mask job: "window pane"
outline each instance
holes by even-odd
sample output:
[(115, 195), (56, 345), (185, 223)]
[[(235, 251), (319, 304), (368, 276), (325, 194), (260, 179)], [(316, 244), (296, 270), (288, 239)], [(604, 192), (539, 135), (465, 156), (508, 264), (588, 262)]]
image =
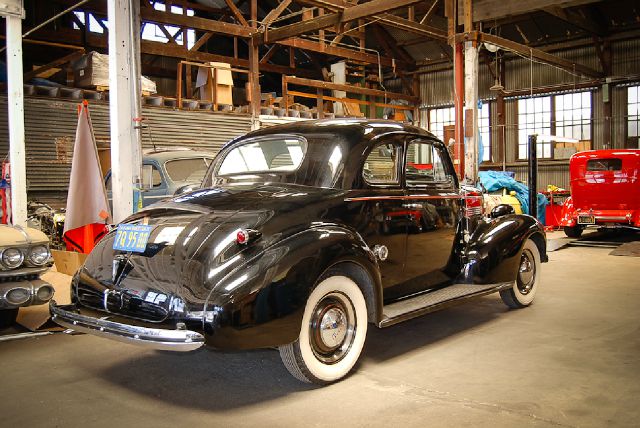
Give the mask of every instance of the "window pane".
[(392, 144), (383, 144), (374, 148), (368, 156), (365, 162), (363, 170), (363, 176), (366, 181), (370, 183), (397, 183), (397, 175), (398, 147)]

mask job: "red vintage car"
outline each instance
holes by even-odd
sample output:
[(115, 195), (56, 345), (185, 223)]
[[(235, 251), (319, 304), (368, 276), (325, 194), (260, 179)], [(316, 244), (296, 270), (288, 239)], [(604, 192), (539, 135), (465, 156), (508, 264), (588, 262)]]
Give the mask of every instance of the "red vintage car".
[(564, 203), (560, 225), (564, 227), (565, 234), (570, 237), (579, 237), (587, 226), (595, 226), (611, 228), (621, 228), (640, 231), (640, 150), (634, 149), (619, 149), (617, 150), (595, 150), (576, 153), (570, 158), (570, 180), (571, 196)]

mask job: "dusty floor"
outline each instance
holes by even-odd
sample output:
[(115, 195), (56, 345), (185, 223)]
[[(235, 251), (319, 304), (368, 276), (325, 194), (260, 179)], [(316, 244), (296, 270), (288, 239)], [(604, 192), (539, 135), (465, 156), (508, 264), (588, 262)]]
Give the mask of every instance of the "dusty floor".
[(361, 362), (353, 375), (339, 383), (321, 389), (299, 383), (286, 372), (275, 350), (230, 354), (203, 351), (189, 354), (174, 354), (148, 351), (85, 335), (71, 336), (61, 334), (0, 344), (0, 426), (12, 427), (247, 426), (435, 426), (439, 427), (556, 426), (594, 427), (639, 426), (640, 410), (640, 258), (611, 256), (606, 248), (569, 248), (550, 253), (550, 262), (544, 266), (544, 281), (531, 308), (509, 312), (496, 294), (380, 331), (371, 327)]

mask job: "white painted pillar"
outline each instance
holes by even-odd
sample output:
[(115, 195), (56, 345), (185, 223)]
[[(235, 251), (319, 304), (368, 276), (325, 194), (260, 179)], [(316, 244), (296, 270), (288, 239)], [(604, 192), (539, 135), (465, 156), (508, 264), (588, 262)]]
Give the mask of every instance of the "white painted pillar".
[(478, 170), (478, 149), (477, 145), (479, 140), (478, 129), (478, 49), (472, 41), (465, 42), (464, 51), (465, 96), (464, 113), (465, 141), (465, 164), (464, 182), (471, 184), (477, 182)]
[(133, 15), (130, 0), (108, 0), (109, 44), (109, 68), (111, 157), (113, 208), (113, 218), (115, 223), (120, 222), (133, 213), (133, 184), (140, 168), (136, 153), (139, 145), (138, 136), (135, 126), (134, 119), (136, 115), (135, 102), (141, 96), (135, 92), (137, 86), (134, 81), (135, 59), (136, 50), (132, 38)]
[(27, 222), (26, 163), (25, 146), (24, 111), (22, 39), (22, 17), (14, 15), (6, 15), (7, 64), (8, 88), (8, 113), (10, 150), (9, 155), (11, 167), (11, 200), (13, 224), (22, 226), (26, 226)]

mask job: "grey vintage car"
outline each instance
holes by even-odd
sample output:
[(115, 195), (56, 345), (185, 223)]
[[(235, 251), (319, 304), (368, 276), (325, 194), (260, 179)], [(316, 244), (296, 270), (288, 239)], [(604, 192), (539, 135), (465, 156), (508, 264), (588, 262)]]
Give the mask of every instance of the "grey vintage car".
[(40, 231), (32, 228), (25, 228), (1, 224), (0, 229), (0, 328), (5, 327), (14, 323), (20, 307), (47, 303), (53, 297), (54, 291), (52, 285), (40, 279), (40, 275), (50, 268), (52, 262), (49, 247), (49, 241), (46, 235)]

